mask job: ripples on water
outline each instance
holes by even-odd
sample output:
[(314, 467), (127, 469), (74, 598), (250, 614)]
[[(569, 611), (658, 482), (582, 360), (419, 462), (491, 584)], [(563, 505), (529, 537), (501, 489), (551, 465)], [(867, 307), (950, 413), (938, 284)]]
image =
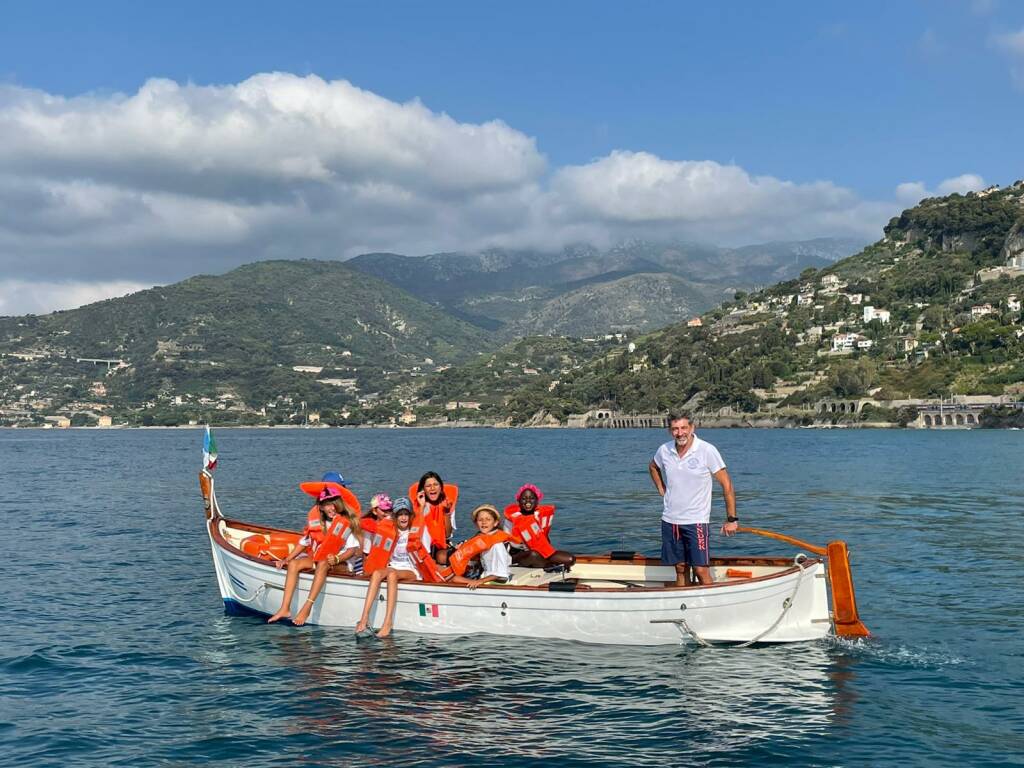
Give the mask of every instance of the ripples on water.
[[(401, 633), (386, 641), (356, 640), (344, 630), (266, 626), (258, 619), (222, 615), (195, 483), (199, 454), (199, 432), (149, 431), (0, 432), (1, 510), (15, 566), (9, 566), (0, 659), (0, 751), (6, 764), (131, 765), (343, 763), (373, 765), (561, 764), (706, 765), (1008, 764), (1024, 753), (1021, 706), (1023, 548), (1022, 432), (970, 433), (707, 431), (731, 465), (744, 521), (821, 543), (840, 536), (851, 543), (862, 614), (877, 638), (731, 650), (607, 647), (494, 637), (439, 638)], [(223, 431), (217, 492), (228, 515), (296, 528), (306, 504), (294, 484), (333, 467), (356, 479), (361, 498), (381, 488), (395, 494), (428, 465), (462, 486), (461, 522), (478, 501), (506, 501), (524, 479), (537, 482), (560, 508), (556, 536), (567, 548), (657, 550), (657, 503), (645, 467), (663, 434), (652, 431)], [(741, 537), (716, 543), (719, 553), (780, 552), (775, 543)]]

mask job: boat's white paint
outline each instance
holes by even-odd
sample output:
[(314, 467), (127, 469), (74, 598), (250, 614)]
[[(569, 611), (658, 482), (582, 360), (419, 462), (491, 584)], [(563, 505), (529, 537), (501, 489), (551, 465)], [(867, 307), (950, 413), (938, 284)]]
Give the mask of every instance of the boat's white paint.
[[(793, 603), (776, 627), (762, 637), (761, 642), (792, 642), (819, 639), (831, 631), (824, 562), (810, 562), (802, 569), (781, 569), (771, 578), (734, 580), (711, 587), (671, 588), (652, 590), (625, 589), (563, 592), (524, 588), (520, 585), (470, 589), (420, 583), (403, 583), (399, 587), (395, 631), (457, 635), (475, 633), (574, 640), (591, 643), (630, 645), (674, 645), (691, 638), (678, 624), (651, 621), (684, 619), (693, 632), (709, 642), (746, 642), (762, 634), (778, 620), (789, 597)], [(218, 583), (223, 599), (269, 616), (279, 608), (286, 574), (269, 563), (252, 559), (214, 539), (212, 525), (209, 533)], [(325, 626), (354, 628), (361, 613), (367, 588), (366, 578), (331, 576), (315, 604), (309, 623)], [(571, 575), (599, 581), (610, 573), (628, 580), (658, 581), (671, 573), (671, 568), (633, 564), (584, 564)], [(306, 600), (312, 575), (302, 573), (291, 608), (293, 612)], [(385, 585), (371, 615), (371, 624), (378, 627), (383, 617)], [(531, 570), (516, 577), (531, 584), (552, 576)], [(238, 538), (220, 517), (211, 521), (230, 540)], [(436, 604), (438, 617), (429, 608)]]

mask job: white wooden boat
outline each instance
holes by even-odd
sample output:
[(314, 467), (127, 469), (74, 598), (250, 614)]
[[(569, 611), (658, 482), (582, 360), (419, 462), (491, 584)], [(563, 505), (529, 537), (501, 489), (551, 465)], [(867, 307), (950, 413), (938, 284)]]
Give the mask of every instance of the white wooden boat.
[[(471, 590), (454, 584), (403, 583), (398, 591), (395, 631), (457, 635), (476, 633), (573, 640), (591, 643), (630, 645), (678, 645), (682, 640), (708, 645), (794, 642), (818, 639), (827, 635), (862, 636), (869, 634), (857, 615), (845, 544), (837, 541), (822, 549), (776, 534), (768, 534), (813, 550), (811, 556), (802, 553), (792, 557), (723, 557), (712, 559), (713, 585), (688, 587), (664, 586), (675, 580), (675, 571), (658, 560), (633, 553), (581, 556), (569, 572), (549, 573), (541, 569), (513, 568), (510, 583)], [(272, 615), (281, 604), (285, 575), (269, 561), (243, 551), (242, 541), (255, 535), (287, 534), (282, 530), (224, 518), (217, 502), (212, 475), (205, 471), (201, 475), (209, 536), (219, 589), (227, 612)], [(354, 628), (361, 613), (369, 580), (338, 569), (332, 572), (314, 606), (308, 623), (325, 626)], [(295, 607), (306, 601), (312, 574), (302, 574), (295, 597)], [(371, 616), (371, 626), (380, 626), (385, 600), (382, 593)]]

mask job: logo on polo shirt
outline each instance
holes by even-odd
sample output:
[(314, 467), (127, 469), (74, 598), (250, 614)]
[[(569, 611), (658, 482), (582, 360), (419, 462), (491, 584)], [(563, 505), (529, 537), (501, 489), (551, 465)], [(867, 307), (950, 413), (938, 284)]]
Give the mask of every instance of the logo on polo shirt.
[(691, 469), (697, 469), (699, 465), (699, 461), (696, 457), (692, 457), (687, 460), (687, 467)]

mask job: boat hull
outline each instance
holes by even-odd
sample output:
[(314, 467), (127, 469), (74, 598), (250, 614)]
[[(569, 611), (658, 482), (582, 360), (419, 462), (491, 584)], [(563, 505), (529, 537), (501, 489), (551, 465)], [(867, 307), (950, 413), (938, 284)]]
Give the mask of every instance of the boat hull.
[[(398, 589), (395, 630), (440, 635), (460, 635), (476, 633), (621, 645), (677, 645), (682, 642), (739, 643), (754, 641), (770, 643), (808, 641), (826, 636), (831, 629), (825, 564), (820, 560), (811, 560), (768, 576), (702, 587), (572, 590), (572, 584), (533, 586), (489, 586), (474, 590), (446, 584), (404, 583)], [(213, 557), (222, 598), (228, 611), (270, 615), (279, 609), (283, 595), (285, 572), (264, 561), (248, 556), (217, 535), (218, 517), (208, 521)], [(366, 577), (330, 576), (314, 605), (308, 623), (353, 629), (361, 614), (368, 585)], [(303, 573), (292, 602), (293, 613), (307, 598), (312, 574)], [(379, 626), (383, 618), (386, 585), (371, 611), (371, 626)]]

